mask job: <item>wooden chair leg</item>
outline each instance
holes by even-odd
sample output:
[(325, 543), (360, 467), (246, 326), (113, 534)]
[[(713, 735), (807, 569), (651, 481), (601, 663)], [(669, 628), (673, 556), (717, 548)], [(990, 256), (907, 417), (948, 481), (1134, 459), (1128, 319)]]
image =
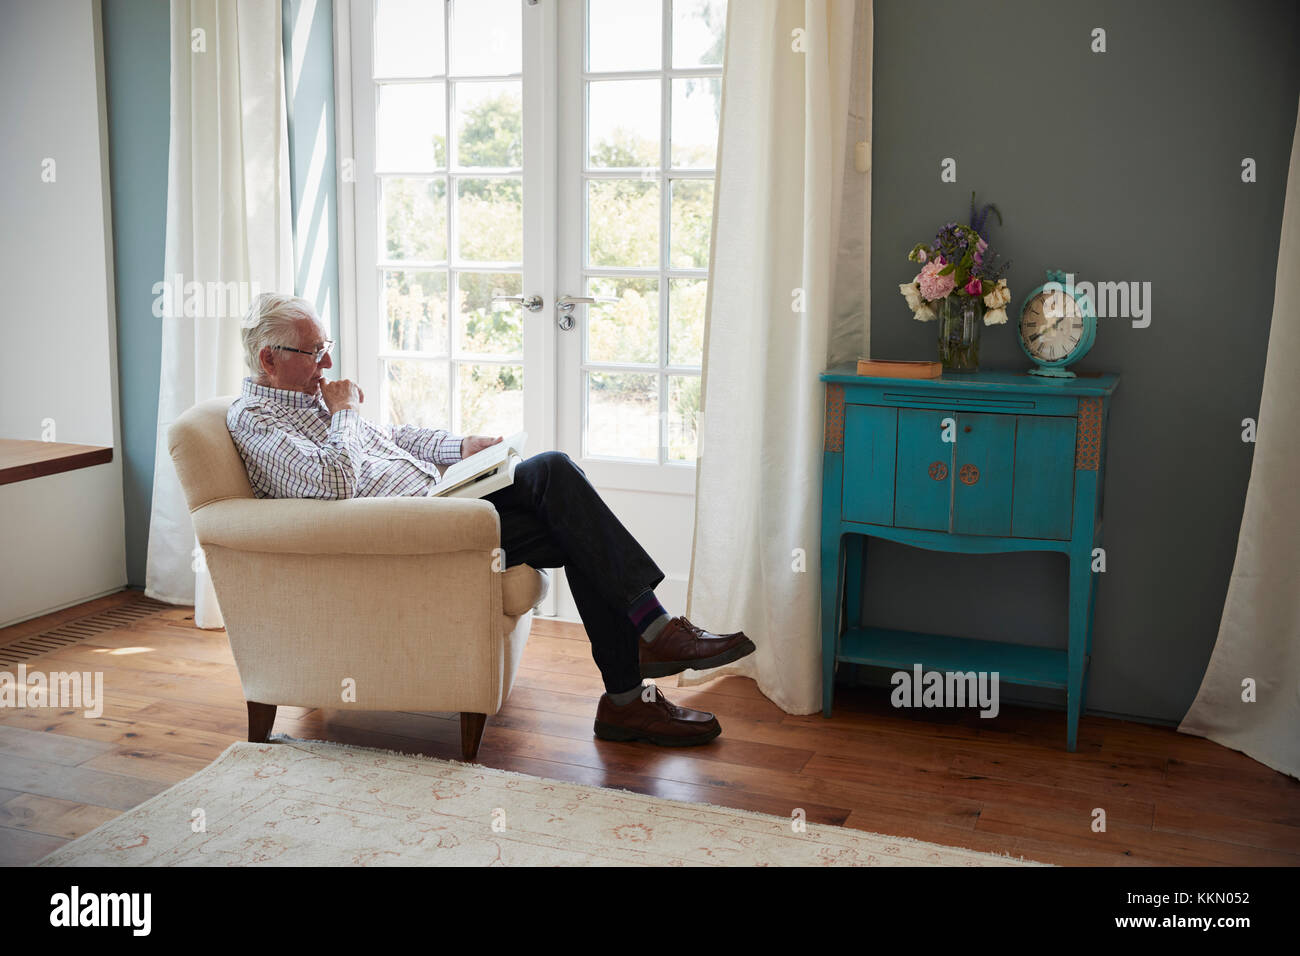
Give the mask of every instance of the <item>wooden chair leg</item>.
[(272, 729), (278, 705), (247, 701), (248, 715), (248, 742), (266, 742)]
[(461, 712), (460, 717), (462, 756), (465, 762), (473, 761), (476, 757), (484, 730), (487, 716), (481, 713)]

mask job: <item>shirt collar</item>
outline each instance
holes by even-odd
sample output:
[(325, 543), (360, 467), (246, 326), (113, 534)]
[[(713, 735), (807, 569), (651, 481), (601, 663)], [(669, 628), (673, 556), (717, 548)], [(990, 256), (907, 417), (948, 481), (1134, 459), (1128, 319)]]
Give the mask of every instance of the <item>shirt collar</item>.
[(267, 401), (272, 401), (298, 408), (317, 408), (321, 402), (319, 395), (311, 396), (299, 391), (278, 389), (258, 384), (250, 377), (246, 377), (243, 381), (242, 395), (246, 399), (259, 399)]

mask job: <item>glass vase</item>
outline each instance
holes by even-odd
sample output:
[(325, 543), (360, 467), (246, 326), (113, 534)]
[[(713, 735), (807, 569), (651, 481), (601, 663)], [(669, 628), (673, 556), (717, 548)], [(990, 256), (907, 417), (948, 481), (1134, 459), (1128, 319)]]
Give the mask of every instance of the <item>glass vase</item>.
[(972, 372), (978, 370), (981, 329), (984, 323), (984, 305), (981, 297), (970, 296), (960, 293), (954, 293), (932, 304), (938, 318), (938, 337), (939, 353), (944, 373), (955, 372)]

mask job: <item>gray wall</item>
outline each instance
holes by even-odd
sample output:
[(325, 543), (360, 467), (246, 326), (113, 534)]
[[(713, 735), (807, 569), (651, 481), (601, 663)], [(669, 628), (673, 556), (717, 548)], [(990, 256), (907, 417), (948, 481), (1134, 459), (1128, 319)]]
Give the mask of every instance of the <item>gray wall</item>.
[(105, 0), (103, 13), (115, 291), (121, 448), (128, 584), (143, 587), (154, 470), (161, 349), (161, 323), (153, 314), (153, 284), (163, 278), (169, 138), (169, 13), (167, 0)]
[[(999, 205), (1006, 223), (988, 231), (994, 248), (1011, 260), (1012, 318), (1049, 267), (1072, 271), (1081, 279), (1150, 281), (1151, 326), (1135, 329), (1127, 319), (1102, 318), (1094, 348), (1078, 367), (1121, 374), (1110, 422), (1103, 531), (1109, 569), (1099, 580), (1088, 711), (1177, 722), (1194, 698), (1214, 644), (1233, 560), (1254, 445), (1241, 442), (1241, 419), (1257, 415), (1272, 307), (1282, 209), (1300, 85), (1300, 8), (1289, 0), (1149, 0), (1139, 3), (1021, 0), (978, 3), (932, 0), (920, 8), (902, 0), (875, 0), (871, 347), (876, 358), (933, 359), (935, 326), (913, 321), (896, 287), (917, 273), (906, 252), (948, 220), (967, 222), (971, 191)], [(872, 540), (868, 550), (866, 621), (877, 625), (1054, 646), (1065, 646), (1065, 559), (1045, 554), (953, 557)], [(1027, 368), (1010, 323), (984, 329), (983, 368)], [(1004, 698), (1060, 705), (1063, 694), (1003, 685)], [(957, 183), (939, 181), (944, 157), (957, 159)], [(1091, 30), (1106, 29), (1107, 53), (1090, 53)], [(1242, 183), (1242, 158), (1257, 160), (1258, 182)], [(875, 684), (884, 672), (862, 668), (859, 678)]]
[[(161, 351), (161, 321), (152, 315), (153, 284), (163, 278), (169, 135), (169, 9), (167, 0), (105, 0), (103, 7), (113, 220), (123, 471), (128, 583), (144, 586), (155, 455)], [(331, 4), (325, 0), (283, 0), (286, 83), (298, 72), (298, 82), (289, 92), (289, 141), (295, 236), (295, 293), (313, 300), (327, 326), (335, 329), (338, 297)], [(324, 149), (319, 189), (309, 196), (305, 187), (314, 152)], [(291, 35), (298, 24), (299, 42)]]

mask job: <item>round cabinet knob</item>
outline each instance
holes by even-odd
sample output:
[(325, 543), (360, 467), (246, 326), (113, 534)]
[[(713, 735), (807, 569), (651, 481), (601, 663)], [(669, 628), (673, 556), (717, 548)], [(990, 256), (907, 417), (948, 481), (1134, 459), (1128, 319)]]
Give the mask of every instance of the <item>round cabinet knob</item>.
[(979, 480), (979, 469), (973, 464), (962, 465), (959, 471), (959, 477), (962, 482), (968, 485), (973, 485)]
[(928, 471), (931, 478), (937, 481), (943, 481), (948, 475), (948, 467), (944, 462), (936, 461), (930, 464)]
[(966, 433), (970, 433), (972, 429), (971, 425), (967, 425), (963, 428)]

